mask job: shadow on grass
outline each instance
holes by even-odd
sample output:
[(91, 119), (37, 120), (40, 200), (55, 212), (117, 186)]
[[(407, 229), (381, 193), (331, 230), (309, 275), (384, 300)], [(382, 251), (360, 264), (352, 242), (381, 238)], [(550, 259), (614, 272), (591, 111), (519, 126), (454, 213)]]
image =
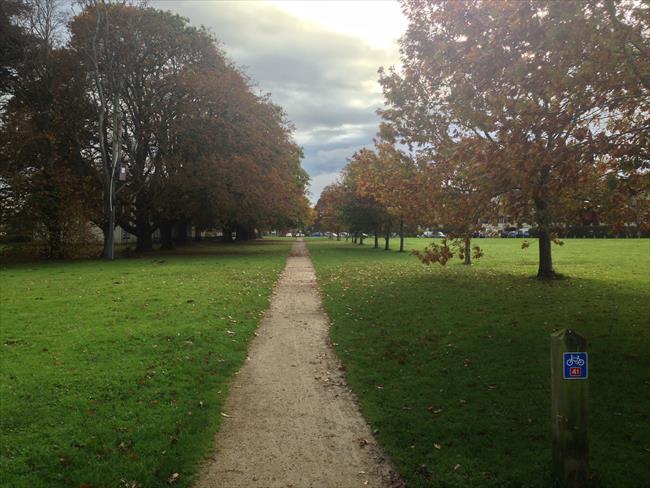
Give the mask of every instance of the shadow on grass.
[[(649, 347), (647, 289), (632, 284), (577, 276), (542, 283), (518, 267), (500, 271), (486, 266), (427, 269), (397, 259), (368, 258), (372, 253), (357, 253), (352, 249), (335, 264), (325, 261), (326, 250), (319, 273), (327, 310), (334, 323), (331, 333), (353, 389), (359, 394), (363, 412), (377, 430), (379, 438), (411, 486), (522, 486), (541, 487), (550, 485), (550, 392), (549, 333), (563, 327), (576, 328), (590, 340), (590, 445), (595, 484), (602, 486), (636, 486), (647, 465), (650, 401), (647, 360)], [(311, 251), (318, 266), (318, 248)]]
[[(250, 256), (259, 256), (277, 253), (287, 253), (291, 243), (287, 240), (260, 239), (252, 241), (225, 243), (218, 241), (208, 241), (194, 242), (166, 250), (155, 249), (147, 252), (135, 252), (127, 246), (117, 246), (115, 262), (124, 262), (130, 260), (141, 260), (152, 259), (159, 262), (159, 258), (184, 258), (217, 256), (221, 257)], [(68, 263), (109, 263), (100, 258), (101, 246), (98, 245), (87, 249), (81, 255), (63, 260), (48, 260), (39, 256), (33, 248), (6, 248), (0, 255), (0, 267), (7, 268), (16, 266), (45, 265), (64, 265)]]

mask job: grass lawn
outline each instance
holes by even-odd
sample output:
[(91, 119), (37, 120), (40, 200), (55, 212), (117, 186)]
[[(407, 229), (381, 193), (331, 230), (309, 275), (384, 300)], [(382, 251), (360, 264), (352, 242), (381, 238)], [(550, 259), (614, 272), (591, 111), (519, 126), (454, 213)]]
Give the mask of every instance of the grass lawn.
[(0, 487), (144, 487), (165, 486), (175, 472), (181, 477), (173, 486), (189, 486), (198, 464), (210, 450), (230, 378), (246, 357), (247, 344), (268, 302), (271, 289), (285, 263), (290, 241), (265, 241), (248, 244), (191, 246), (180, 251), (112, 262), (88, 261), (7, 265), (0, 268), (0, 345), (1, 349), (0, 414)]
[[(320, 239), (308, 241), (332, 324), (331, 334), (353, 390), (358, 394), (363, 412), (410, 487), (550, 487), (551, 442), (549, 336), (553, 330), (570, 326), (587, 336), (590, 343), (590, 461), (596, 487), (646, 487), (650, 473), (650, 241), (646, 240), (566, 240), (563, 247), (553, 247), (556, 270), (568, 276), (564, 281), (540, 282), (533, 278), (537, 269), (537, 244), (534, 239), (530, 249), (521, 250), (521, 239), (476, 239), (485, 250), (485, 257), (470, 268), (454, 262), (443, 268), (437, 265), (427, 268), (409, 254), (372, 249), (372, 238), (362, 246)], [(407, 249), (423, 248), (429, 240), (408, 239)]]

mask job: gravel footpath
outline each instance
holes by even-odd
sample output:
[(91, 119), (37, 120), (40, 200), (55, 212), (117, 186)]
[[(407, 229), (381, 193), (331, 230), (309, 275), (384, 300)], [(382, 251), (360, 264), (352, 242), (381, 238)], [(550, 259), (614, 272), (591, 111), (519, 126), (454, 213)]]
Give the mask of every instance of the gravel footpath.
[(275, 289), (270, 306), (250, 346), (248, 359), (233, 381), (224, 409), (222, 426), (215, 439), (215, 451), (200, 473), (196, 488), (267, 488), (284, 487), (305, 488), (402, 487), (402, 483), (394, 473), (390, 463), (378, 448), (370, 430), (359, 411), (354, 397), (346, 386), (337, 358), (328, 343), (328, 318), (323, 310), (313, 266), (304, 242), (300, 240), (293, 245), (286, 266)]

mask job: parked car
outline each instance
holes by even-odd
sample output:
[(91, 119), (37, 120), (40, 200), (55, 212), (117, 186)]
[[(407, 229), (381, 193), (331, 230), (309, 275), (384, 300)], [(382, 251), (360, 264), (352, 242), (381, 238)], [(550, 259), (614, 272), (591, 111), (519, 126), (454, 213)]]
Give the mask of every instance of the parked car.
[(311, 237), (321, 237), (324, 235), (320, 232), (313, 232), (312, 234), (311, 232)]
[(423, 237), (428, 238), (446, 238), (445, 234), (439, 231), (425, 231), (422, 235)]
[(516, 237), (519, 238), (529, 238), (530, 236), (529, 229), (524, 229), (522, 228), (517, 231)]
[(285, 237), (293, 237), (293, 234), (290, 232), (289, 232), (285, 234)]

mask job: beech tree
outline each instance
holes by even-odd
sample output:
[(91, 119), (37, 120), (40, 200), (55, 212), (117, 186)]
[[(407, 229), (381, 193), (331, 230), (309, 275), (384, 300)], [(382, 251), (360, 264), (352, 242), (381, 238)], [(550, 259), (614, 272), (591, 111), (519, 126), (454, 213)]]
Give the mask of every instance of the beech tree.
[[(393, 221), (398, 223), (400, 239), (399, 251), (404, 252), (404, 238), (405, 226), (407, 222), (417, 222), (422, 213), (423, 194), (427, 189), (421, 187), (417, 166), (413, 158), (387, 141), (380, 141), (375, 144), (375, 150), (365, 149), (354, 154), (351, 161), (357, 168), (357, 185), (358, 191), (361, 195), (375, 199), (390, 217), (389, 221)], [(386, 230), (390, 234), (390, 227)]]
[(650, 229), (650, 20), (650, 6), (645, 2), (624, 2), (605, 0), (594, 5), (596, 17), (599, 21), (599, 30), (604, 38), (605, 49), (595, 44), (588, 56), (603, 67), (594, 81), (597, 88), (607, 100), (607, 130), (598, 141), (602, 145), (599, 163), (603, 168), (598, 174), (603, 175), (594, 187), (601, 192), (601, 200), (591, 199), (598, 208), (598, 214), (602, 220), (621, 230), (628, 224), (635, 224), (637, 235)]
[(369, 168), (376, 160), (374, 152), (368, 149), (362, 149), (354, 154), (343, 169), (341, 175), (341, 183), (343, 194), (341, 211), (344, 222), (346, 222), (355, 241), (357, 237), (361, 237), (359, 243), (363, 244), (364, 233), (374, 233), (374, 247), (378, 249), (378, 238), (382, 228), (385, 233), (385, 250), (389, 249), (390, 230), (392, 222), (395, 217), (377, 195), (368, 189), (371, 172)]
[(482, 256), (482, 250), (477, 246), (472, 247), (471, 243), (473, 235), (480, 230), (485, 221), (498, 218), (496, 202), (491, 201), (490, 187), (484, 183), (484, 166), (482, 161), (478, 165), (475, 156), (474, 138), (468, 137), (455, 144), (451, 159), (440, 153), (432, 158), (421, 152), (420, 170), (422, 174), (421, 180), (426, 190), (421, 193), (425, 201), (421, 207), (428, 209), (427, 221), (432, 222), (443, 222), (448, 230), (447, 237), (440, 246), (434, 242), (424, 253), (417, 254), (426, 263), (438, 261), (435, 257), (443, 257), (443, 261), (457, 253), (465, 265), (471, 265), (472, 257), (477, 258)]
[(154, 180), (161, 172), (162, 157), (159, 148), (161, 143), (156, 136), (167, 134), (162, 126), (171, 118), (169, 111), (175, 103), (175, 81), (179, 72), (189, 65), (202, 64), (207, 67), (224, 66), (223, 57), (214, 45), (213, 39), (205, 32), (191, 27), (179, 16), (149, 8), (136, 7), (128, 4), (93, 1), (71, 22), (71, 45), (85, 63), (93, 81), (92, 97), (96, 100), (99, 126), (99, 152), (102, 163), (101, 173), (104, 184), (105, 216), (105, 241), (112, 242), (114, 190), (118, 164), (128, 168), (129, 181), (119, 190), (121, 203), (130, 206), (132, 210), (121, 214), (120, 225), (137, 237), (137, 249), (141, 251), (151, 249), (151, 235), (159, 226), (154, 199)]
[(17, 25), (24, 26), (22, 33), (14, 28), (12, 46), (19, 51), (6, 58), (3, 92), (4, 105), (0, 125), (1, 158), (0, 167), (0, 191), (2, 203), (2, 223), (8, 227), (15, 236), (25, 239), (39, 238), (48, 258), (63, 258), (68, 253), (70, 245), (82, 240), (86, 223), (96, 212), (95, 188), (82, 153), (91, 136), (89, 105), (83, 97), (85, 82), (84, 75), (71, 53), (62, 47), (58, 41), (63, 24), (56, 0), (40, 0), (21, 5), (14, 2), (13, 15), (20, 15)]
[[(514, 219), (534, 222), (539, 236), (539, 278), (555, 278), (551, 249), (555, 225), (572, 220), (584, 209), (584, 182), (592, 180), (598, 156), (610, 159), (612, 175), (618, 175), (623, 160), (612, 152), (603, 156), (604, 146), (600, 141), (608, 140), (607, 125), (613, 113), (622, 113), (614, 95), (624, 98), (626, 82), (599, 87), (599, 78), (613, 79), (598, 62), (597, 52), (603, 50), (616, 58), (616, 44), (604, 29), (600, 2), (545, 2), (535, 1), (505, 2), (477, 0), (461, 2), (406, 0), (401, 3), (410, 26), (400, 42), (402, 69), (382, 71), (381, 78), (387, 105), (381, 114), (403, 143), (411, 145), (429, 157), (460, 161), (463, 140), (472, 139), (473, 154), (462, 153), (472, 166), (481, 168), (483, 194), (501, 206)], [(630, 11), (621, 1), (614, 5), (620, 11)], [(647, 111), (642, 107), (638, 117), (647, 121)], [(628, 78), (627, 74), (619, 70), (614, 79)]]
[(330, 184), (323, 189), (317, 202), (315, 207), (316, 217), (316, 224), (319, 229), (329, 232), (333, 232), (337, 234), (337, 240), (340, 240), (340, 234), (343, 224), (343, 218), (341, 212), (344, 196), (341, 184)]

